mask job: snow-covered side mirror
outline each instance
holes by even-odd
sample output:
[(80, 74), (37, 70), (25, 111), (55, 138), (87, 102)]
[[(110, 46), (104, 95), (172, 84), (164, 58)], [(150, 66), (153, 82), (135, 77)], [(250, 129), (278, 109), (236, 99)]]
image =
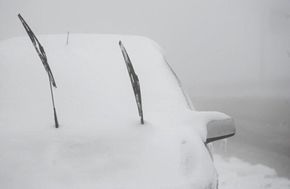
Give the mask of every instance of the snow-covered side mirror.
[(218, 112), (208, 112), (209, 119), (206, 125), (207, 129), (207, 132), (206, 143), (209, 143), (218, 140), (230, 137), (234, 135), (236, 130), (235, 128), (234, 121), (232, 118), (225, 114)]

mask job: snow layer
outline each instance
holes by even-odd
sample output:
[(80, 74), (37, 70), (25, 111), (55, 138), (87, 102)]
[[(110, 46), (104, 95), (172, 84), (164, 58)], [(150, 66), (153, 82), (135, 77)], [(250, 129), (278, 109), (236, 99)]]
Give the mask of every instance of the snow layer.
[(214, 155), (215, 164), (219, 173), (219, 188), (222, 189), (234, 189), (232, 188), (239, 189), (290, 189), (290, 180), (286, 178), (280, 177), (277, 176), (276, 171), (264, 165), (258, 164), (254, 164), (254, 165), (235, 157), (232, 157), (228, 159), (224, 159), (221, 155)]
[[(66, 35), (43, 36), (39, 38), (44, 47), (58, 87), (55, 91), (56, 104), (60, 125), (60, 129), (55, 129), (47, 75), (28, 37), (10, 39), (0, 43), (0, 178), (0, 188), (56, 188), (127, 188), (151, 188), (211, 188), (215, 186), (216, 173), (210, 156), (203, 142), (206, 136), (205, 125), (208, 119), (201, 113), (189, 110), (179, 86), (155, 44), (151, 40), (142, 37), (103, 35), (70, 35), (69, 45), (66, 45)], [(145, 126), (140, 125), (134, 97), (125, 64), (118, 43), (119, 39), (123, 41), (140, 80), (144, 112)]]

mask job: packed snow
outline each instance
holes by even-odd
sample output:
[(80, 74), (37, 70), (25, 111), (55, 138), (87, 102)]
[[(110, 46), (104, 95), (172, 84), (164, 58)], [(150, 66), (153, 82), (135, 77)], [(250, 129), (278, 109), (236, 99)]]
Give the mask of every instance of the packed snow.
[[(204, 144), (206, 133), (205, 125), (209, 120), (206, 113), (193, 111), (188, 107), (178, 83), (170, 71), (155, 43), (146, 38), (134, 36), (102, 35), (91, 35), (71, 34), (66, 46), (66, 35), (39, 36), (39, 40), (43, 45), (58, 87), (55, 91), (56, 106), (60, 126), (59, 130), (54, 128), (53, 114), (47, 74), (28, 37), (22, 37), (6, 40), (0, 43), (0, 164), (0, 188), (21, 188), (25, 189), (56, 188), (140, 188), (214, 188), (216, 184), (216, 172), (211, 158)], [(140, 81), (144, 112), (145, 126), (140, 124), (134, 97), (123, 57), (118, 45), (120, 39), (127, 50)], [(227, 116), (223, 114), (212, 113), (215, 119), (220, 119)]]

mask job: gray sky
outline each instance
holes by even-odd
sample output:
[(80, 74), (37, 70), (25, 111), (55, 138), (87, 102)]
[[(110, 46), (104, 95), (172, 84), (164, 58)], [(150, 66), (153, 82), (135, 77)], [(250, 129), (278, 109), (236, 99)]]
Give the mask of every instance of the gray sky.
[(264, 87), (266, 91), (279, 91), (285, 94), (290, 91), (290, 0), (214, 0), (210, 1), (198, 0), (149, 0), (145, 1), (131, 0), (116, 1), (112, 0), (81, 0), (77, 1), (65, 0), (0, 0), (0, 40), (16, 36), (26, 35), (16, 15), (20, 12), (36, 34), (66, 33), (68, 30), (72, 33), (100, 33), (131, 34), (148, 36), (159, 43), (165, 49), (167, 58), (180, 77), (186, 87), (192, 95), (210, 95), (218, 89), (220, 93), (238, 94), (241, 90), (257, 92), (257, 87)]

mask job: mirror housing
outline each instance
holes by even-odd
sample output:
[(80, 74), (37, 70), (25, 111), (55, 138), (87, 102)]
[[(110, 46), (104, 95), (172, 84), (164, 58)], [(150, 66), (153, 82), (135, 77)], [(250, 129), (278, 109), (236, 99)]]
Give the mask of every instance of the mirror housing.
[[(207, 131), (206, 143), (209, 143), (218, 140), (230, 137), (234, 135), (236, 131), (234, 121), (232, 118), (224, 114), (226, 116), (220, 117), (218, 118), (214, 116), (211, 118), (209, 120), (206, 125)], [(220, 114), (222, 114), (221, 112)]]

